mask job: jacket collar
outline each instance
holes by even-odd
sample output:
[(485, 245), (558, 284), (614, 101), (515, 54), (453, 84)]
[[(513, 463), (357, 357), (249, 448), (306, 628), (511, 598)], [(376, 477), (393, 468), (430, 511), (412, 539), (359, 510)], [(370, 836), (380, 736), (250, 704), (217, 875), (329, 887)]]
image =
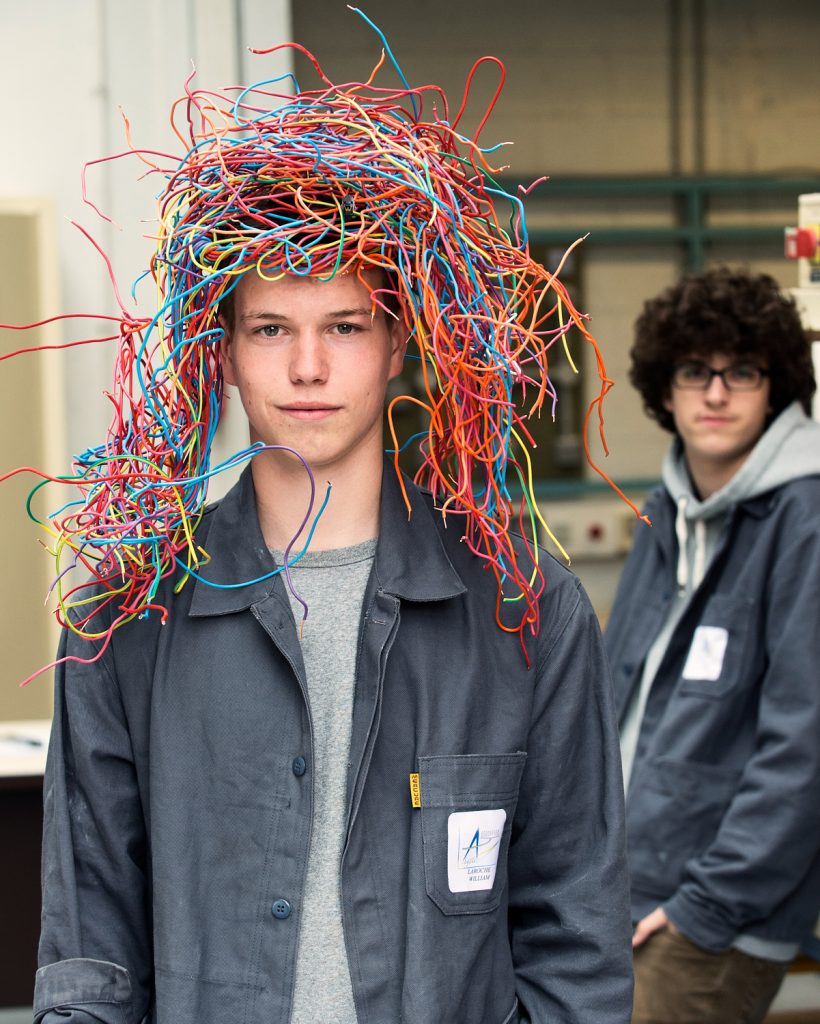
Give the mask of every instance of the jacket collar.
[(251, 471), (248, 465), (237, 483), (220, 502), (206, 510), (205, 520), (197, 533), (197, 541), (207, 554), (209, 560), (199, 568), (189, 612), (191, 616), (221, 615), (241, 611), (266, 598), (274, 591), (278, 576), (270, 576), (276, 565), (265, 544), (258, 519)]
[[(280, 575), (270, 576), (276, 566), (265, 544), (258, 518), (251, 470), (247, 467), (238, 482), (221, 501), (206, 511), (204, 525), (207, 531), (200, 542), (210, 559), (197, 570), (189, 614), (194, 617), (229, 614), (245, 610), (275, 593), (286, 599)], [(466, 588), (445, 552), (429, 501), (409, 479), (403, 478), (410, 505), (409, 515), (393, 465), (385, 460), (381, 495), (380, 530), (375, 561), (376, 576), (379, 588), (400, 598), (413, 601), (432, 601), (450, 598), (465, 592)]]
[[(446, 553), (434, 516), (440, 515), (434, 509), (429, 495), (425, 496), (406, 476), (402, 476), (410, 506), (409, 513), (393, 464), (385, 459), (382, 484), (379, 538), (376, 555), (376, 572), (380, 589), (406, 600), (419, 601), (443, 600), (464, 593), (467, 589)], [(449, 529), (457, 532), (458, 517), (453, 516)]]

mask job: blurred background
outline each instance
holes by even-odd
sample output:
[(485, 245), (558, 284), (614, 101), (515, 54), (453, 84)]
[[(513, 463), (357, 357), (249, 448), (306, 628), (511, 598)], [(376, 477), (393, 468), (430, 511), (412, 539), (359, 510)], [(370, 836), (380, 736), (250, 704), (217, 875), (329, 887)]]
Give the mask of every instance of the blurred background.
[[(593, 437), (593, 455), (637, 503), (656, 480), (668, 437), (646, 418), (626, 378), (632, 325), (644, 301), (685, 271), (721, 261), (770, 272), (788, 289), (797, 285), (797, 265), (783, 256), (783, 227), (797, 222), (797, 195), (820, 191), (820, 4), (815, 0), (538, 0), (415, 0), (411, 3), (371, 1), (362, 10), (382, 28), (410, 84), (442, 84), (455, 110), (474, 60), (489, 53), (506, 64), (506, 86), (480, 141), (515, 143), (497, 155), (508, 190), (547, 174), (526, 205), (532, 245), (547, 267), (556, 267), (566, 246), (588, 233), (562, 273), (577, 306), (588, 313), (614, 386), (605, 406), (608, 459)], [(25, 5), (0, 1), (0, 322), (22, 324), (62, 313), (114, 313), (116, 306), (105, 262), (71, 220), (83, 226), (110, 258), (127, 305), (132, 283), (147, 267), (158, 183), (134, 157), (88, 167), (88, 193), (113, 224), (82, 203), (81, 174), (84, 163), (126, 150), (124, 116), (136, 146), (177, 153), (167, 116), (193, 66), (199, 87), (220, 89), (294, 71), (303, 89), (318, 84), (312, 67), (290, 50), (261, 58), (246, 49), (295, 39), (314, 53), (332, 81), (363, 80), (380, 57), (380, 40), (341, 0), (144, 0), (138, 5), (92, 0), (41, 0)], [(30, 769), (31, 793), (1, 810), (4, 835), (11, 835), (36, 790), (44, 747), (11, 739), (19, 723), (41, 722), (50, 716), (50, 680), (46, 674), (21, 691), (16, 684), (51, 658), (57, 635), (43, 605), (53, 566), (38, 543), (46, 537), (24, 514), (25, 499), (37, 480), (26, 474), (0, 484), (0, 540), (4, 587), (1, 624), (0, 723), (0, 768), (20, 780)], [(538, 430), (538, 495), (550, 525), (568, 550), (604, 621), (633, 527), (633, 516), (586, 463), (581, 442), (581, 416), (598, 387), (593, 358), (577, 334), (569, 340), (581, 373), (556, 370), (561, 401), (556, 425), (543, 418)], [(102, 440), (111, 411), (102, 393), (110, 384), (112, 347), (105, 344), (19, 357), (0, 366), (0, 474), (23, 464), (65, 473), (72, 455)], [(0, 329), (0, 354), (33, 344), (58, 344), (89, 336), (91, 321), (68, 322), (23, 334)], [(498, 83), (498, 71), (485, 64), (475, 78), (464, 126), (466, 135), (479, 122)], [(24, 923), (0, 935), (4, 953), (29, 942), (30, 895), (21, 892), (19, 908), (4, 908), (0, 921)], [(228, 415), (220, 445), (225, 455), (244, 445), (241, 417)], [(18, 971), (14, 992), (0, 977), (0, 1006), (16, 1005), (29, 979)], [(38, 853), (14, 838), (12, 874)], [(151, 289), (142, 284), (134, 312), (151, 314)], [(33, 506), (40, 515), (53, 510), (46, 495), (37, 495)], [(392, 85), (396, 74), (386, 65), (378, 83)]]

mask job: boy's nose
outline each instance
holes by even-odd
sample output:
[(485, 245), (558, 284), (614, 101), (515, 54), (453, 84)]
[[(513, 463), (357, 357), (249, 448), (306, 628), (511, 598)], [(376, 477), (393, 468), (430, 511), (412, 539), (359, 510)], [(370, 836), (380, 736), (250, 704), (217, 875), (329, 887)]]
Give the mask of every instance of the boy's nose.
[(290, 366), (291, 380), (297, 383), (318, 383), (324, 381), (327, 377), (327, 360), (323, 345), (320, 339), (312, 337), (305, 337), (297, 340), (293, 346)]

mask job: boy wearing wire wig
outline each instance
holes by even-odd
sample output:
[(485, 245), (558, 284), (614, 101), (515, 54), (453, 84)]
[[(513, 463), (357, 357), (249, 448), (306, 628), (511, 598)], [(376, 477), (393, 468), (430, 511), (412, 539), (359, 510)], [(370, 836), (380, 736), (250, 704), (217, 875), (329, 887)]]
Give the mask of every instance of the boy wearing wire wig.
[[(511, 235), (498, 225), (484, 152), (446, 120), (424, 120), (425, 91), (322, 84), (270, 111), (265, 88), (245, 90), (235, 103), (192, 91), (187, 98), (190, 152), (165, 175), (160, 241), (152, 269), (166, 303), (151, 322), (124, 321), (114, 390), (129, 414), (118, 418), (105, 445), (77, 461), (87, 506), (58, 523), (58, 545), (95, 571), (91, 586), (63, 592), (64, 639), (57, 670), (57, 708), (46, 783), (43, 923), (34, 1012), (39, 1024), (334, 1022), (627, 1024), (631, 992), (620, 776), (606, 665), (593, 613), (576, 579), (512, 530), (507, 479), (527, 482), (527, 414), (553, 399), (546, 354), (572, 324), (592, 342), (557, 279), (530, 259), (520, 202), (512, 197)], [(405, 478), (384, 455), (382, 420), (386, 391), (409, 350), (421, 361), (426, 419), (418, 481)], [(227, 498), (202, 510), (202, 493), (223, 381), (236, 387), (250, 426), (249, 466)], [(524, 382), (530, 406), (516, 408), (511, 387)]]

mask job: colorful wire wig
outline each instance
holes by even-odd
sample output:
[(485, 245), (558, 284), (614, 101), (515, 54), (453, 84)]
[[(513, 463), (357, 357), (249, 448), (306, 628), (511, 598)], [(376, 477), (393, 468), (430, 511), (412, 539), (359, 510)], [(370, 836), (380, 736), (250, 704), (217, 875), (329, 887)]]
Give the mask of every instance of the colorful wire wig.
[[(191, 88), (172, 108), (172, 123), (185, 153), (180, 161), (132, 148), (165, 181), (159, 199), (160, 233), (150, 269), (157, 291), (157, 313), (150, 321), (131, 318), (122, 305), (112, 402), (116, 410), (105, 442), (76, 459), (73, 476), (60, 479), (80, 487), (81, 496), (54, 515), (59, 621), (86, 636), (107, 639), (119, 623), (154, 610), (160, 581), (175, 574), (180, 587), (207, 556), (196, 543), (196, 528), (212, 473), (210, 454), (222, 402), (219, 313), (242, 275), (252, 270), (270, 279), (286, 274), (329, 277), (381, 267), (389, 286), (373, 293), (373, 302), (406, 319), (421, 366), (425, 395), (396, 398), (388, 411), (397, 461), (401, 443), (393, 426), (393, 409), (402, 401), (415, 402), (425, 413), (418, 481), (430, 489), (446, 516), (464, 516), (467, 544), (498, 578), (498, 625), (521, 635), (536, 634), (543, 579), (532, 551), (523, 566), (509, 535), (515, 515), (507, 483), (522, 487), (521, 516), (539, 516), (532, 492), (528, 419), (557, 400), (548, 372), (551, 349), (573, 325), (593, 347), (602, 388), (587, 414), (587, 421), (610, 387), (597, 346), (558, 278), (530, 256), (522, 195), (509, 195), (499, 186), (478, 139), (504, 81), (503, 65), (493, 58), (481, 58), (469, 76), (460, 108), (451, 121), (446, 98), (437, 87), (381, 89), (372, 84), (385, 56), (365, 83), (332, 84), (310, 52), (290, 43), (306, 55), (321, 78), (321, 88), (289, 95), (276, 79), (223, 95)], [(472, 139), (458, 132), (474, 72), (485, 61), (501, 70), (498, 90)], [(71, 589), (63, 584), (67, 572), (80, 564), (92, 572), (92, 581)], [(95, 614), (108, 603), (112, 627), (95, 627)], [(252, 457), (259, 447), (237, 453), (229, 464)], [(499, 221), (498, 207), (508, 206), (509, 227)], [(512, 599), (513, 620), (501, 611)]]

